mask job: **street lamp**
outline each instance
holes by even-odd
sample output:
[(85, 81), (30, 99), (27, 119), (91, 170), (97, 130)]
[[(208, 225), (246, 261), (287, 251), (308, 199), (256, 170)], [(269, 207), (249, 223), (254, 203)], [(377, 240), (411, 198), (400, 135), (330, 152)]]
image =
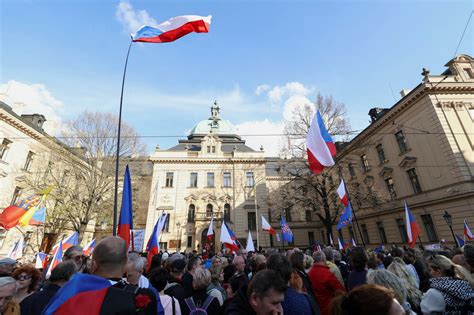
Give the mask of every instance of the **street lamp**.
[(179, 232), (181, 224), (179, 221), (176, 224), (176, 231), (177, 235), (176, 238), (176, 250), (178, 253), (178, 246), (180, 246), (180, 242), (181, 242), (180, 238), (181, 234)]
[(445, 211), (443, 217), (445, 220), (451, 231), (454, 241), (455, 245), (459, 247), (459, 245), (453, 231), (452, 226), (452, 215)]

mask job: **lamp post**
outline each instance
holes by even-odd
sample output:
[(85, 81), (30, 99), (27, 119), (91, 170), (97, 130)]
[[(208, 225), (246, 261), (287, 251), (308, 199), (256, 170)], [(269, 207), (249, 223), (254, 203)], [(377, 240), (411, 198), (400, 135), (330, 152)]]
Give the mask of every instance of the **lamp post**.
[(181, 233), (179, 233), (180, 228), (181, 224), (179, 221), (176, 224), (176, 235), (177, 233), (176, 240), (176, 250), (178, 253), (178, 245), (180, 248), (181, 237)]
[(454, 242), (458, 248), (459, 246), (459, 245), (453, 231), (452, 226), (452, 215), (445, 211), (443, 217), (445, 220), (451, 231), (453, 239), (454, 239)]

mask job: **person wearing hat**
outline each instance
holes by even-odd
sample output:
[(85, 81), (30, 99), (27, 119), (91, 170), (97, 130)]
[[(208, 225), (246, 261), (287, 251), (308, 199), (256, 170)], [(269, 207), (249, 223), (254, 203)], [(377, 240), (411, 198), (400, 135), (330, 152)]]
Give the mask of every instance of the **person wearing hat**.
[(15, 279), (11, 277), (0, 277), (0, 314), (20, 315), (20, 308), (19, 304), (12, 299), (17, 290), (17, 283)]
[(0, 277), (10, 277), (13, 272), (16, 266), (17, 261), (13, 259), (9, 258), (5, 258), (0, 260)]
[(183, 301), (186, 297), (186, 292), (182, 284), (182, 278), (186, 264), (185, 260), (181, 258), (173, 259), (174, 255), (168, 258), (170, 265), (170, 270), (169, 275), (168, 282), (164, 290), (164, 293), (170, 296), (174, 297), (179, 301)]

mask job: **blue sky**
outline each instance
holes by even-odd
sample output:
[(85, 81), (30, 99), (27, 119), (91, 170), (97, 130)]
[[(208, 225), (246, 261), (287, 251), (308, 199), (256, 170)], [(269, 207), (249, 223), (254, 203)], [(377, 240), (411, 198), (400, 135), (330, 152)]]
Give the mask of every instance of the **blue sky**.
[[(316, 93), (329, 94), (346, 105), (352, 129), (363, 129), (368, 123), (368, 110), (373, 107), (391, 107), (399, 97), (399, 91), (404, 88), (411, 89), (421, 81), (421, 69), (426, 66), (434, 75), (444, 71), (444, 64), (451, 59), (473, 6), (472, 1), (181, 1), (43, 1), (1, 0), (1, 28), (0, 91), (9, 102), (21, 101), (25, 103), (24, 112), (41, 112), (52, 121), (72, 119), (83, 110), (118, 111), (123, 64), (129, 41), (129, 32), (144, 22), (159, 23), (173, 16), (189, 14), (213, 15), (210, 33), (189, 35), (171, 44), (134, 44), (131, 52), (124, 98), (124, 118), (144, 136), (184, 135), (193, 125), (209, 116), (209, 107), (215, 99), (221, 104), (223, 117), (234, 123), (242, 134), (278, 133), (282, 127), (282, 122), (295, 106), (313, 100)], [(263, 143), (269, 156), (277, 153), (278, 137), (248, 137), (248, 142), (257, 149)], [(473, 55), (473, 20), (458, 51)], [(151, 151), (157, 143), (162, 147), (172, 146), (178, 138), (152, 138), (143, 138)]]

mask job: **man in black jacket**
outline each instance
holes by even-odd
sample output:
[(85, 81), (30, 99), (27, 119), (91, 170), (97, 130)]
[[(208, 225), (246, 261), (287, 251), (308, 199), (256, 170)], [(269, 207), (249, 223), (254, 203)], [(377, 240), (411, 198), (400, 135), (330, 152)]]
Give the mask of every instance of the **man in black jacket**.
[(178, 258), (180, 259), (173, 260), (170, 265), (170, 270), (168, 282), (164, 290), (164, 293), (178, 299), (178, 301), (184, 301), (187, 295), (182, 283), (182, 278), (184, 270), (186, 266), (186, 263), (184, 259)]

